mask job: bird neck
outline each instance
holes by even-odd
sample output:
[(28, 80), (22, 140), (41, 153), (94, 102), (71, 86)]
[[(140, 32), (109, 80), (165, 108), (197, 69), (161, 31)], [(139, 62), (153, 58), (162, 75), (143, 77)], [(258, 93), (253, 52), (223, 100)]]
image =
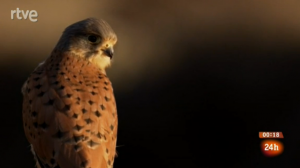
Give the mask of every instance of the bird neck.
[(60, 53), (53, 51), (51, 55), (47, 60), (46, 62), (47, 64), (47, 69), (52, 70), (62, 71), (66, 71), (74, 73), (84, 73), (99, 72), (102, 74), (106, 75), (106, 73), (105, 69), (101, 69), (96, 65), (92, 63), (88, 60), (83, 57), (77, 55), (69, 52)]

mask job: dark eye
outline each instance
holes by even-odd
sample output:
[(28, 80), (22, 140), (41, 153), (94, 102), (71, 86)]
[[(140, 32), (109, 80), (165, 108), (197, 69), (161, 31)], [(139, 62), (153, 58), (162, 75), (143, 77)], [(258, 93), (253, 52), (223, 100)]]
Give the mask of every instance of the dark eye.
[(96, 43), (100, 41), (100, 37), (99, 37), (95, 35), (90, 35), (89, 37), (88, 35), (88, 40), (93, 43)]

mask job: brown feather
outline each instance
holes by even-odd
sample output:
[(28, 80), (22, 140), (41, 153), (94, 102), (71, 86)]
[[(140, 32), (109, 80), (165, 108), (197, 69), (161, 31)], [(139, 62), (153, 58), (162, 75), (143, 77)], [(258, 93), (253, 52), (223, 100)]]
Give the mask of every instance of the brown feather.
[[(61, 168), (70, 168), (79, 167), (86, 164), (86, 167), (97, 168), (112, 167), (115, 154), (117, 126), (116, 106), (111, 84), (107, 76), (100, 71), (95, 65), (86, 63), (84, 59), (72, 56), (64, 55), (62, 59), (56, 62), (48, 60), (34, 71), (29, 79), (29, 83), (23, 86), (32, 91), (24, 93), (23, 116), (25, 133), (35, 152), (42, 162), (50, 166), (54, 166), (58, 163)], [(56, 71), (56, 76), (51, 78), (51, 71)], [(76, 63), (81, 66), (72, 66)], [(51, 66), (58, 63), (58, 66)], [(65, 62), (67, 66), (62, 66)], [(58, 83), (50, 83), (56, 81)]]

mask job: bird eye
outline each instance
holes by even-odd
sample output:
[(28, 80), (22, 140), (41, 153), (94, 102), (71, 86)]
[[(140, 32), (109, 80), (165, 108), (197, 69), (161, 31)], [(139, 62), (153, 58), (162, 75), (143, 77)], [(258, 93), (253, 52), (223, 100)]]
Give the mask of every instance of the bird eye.
[(101, 40), (100, 39), (99, 37), (94, 35), (90, 35), (89, 37), (88, 35), (88, 40), (93, 43), (97, 43)]

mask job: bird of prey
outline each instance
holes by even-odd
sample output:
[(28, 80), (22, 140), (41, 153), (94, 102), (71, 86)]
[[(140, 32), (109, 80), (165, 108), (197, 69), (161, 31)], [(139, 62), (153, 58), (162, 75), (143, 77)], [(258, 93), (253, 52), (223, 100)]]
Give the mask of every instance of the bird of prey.
[(106, 68), (110, 66), (113, 56), (113, 48), (117, 41), (117, 37), (108, 23), (103, 20), (92, 18), (88, 18), (68, 26), (64, 31), (57, 44), (47, 59), (36, 67), (22, 87), (23, 101), (23, 125), (26, 137), (31, 145), (31, 149), (35, 159), (38, 168), (112, 168), (116, 154), (117, 126), (118, 123), (116, 105), (112, 86), (110, 81), (106, 74)]

